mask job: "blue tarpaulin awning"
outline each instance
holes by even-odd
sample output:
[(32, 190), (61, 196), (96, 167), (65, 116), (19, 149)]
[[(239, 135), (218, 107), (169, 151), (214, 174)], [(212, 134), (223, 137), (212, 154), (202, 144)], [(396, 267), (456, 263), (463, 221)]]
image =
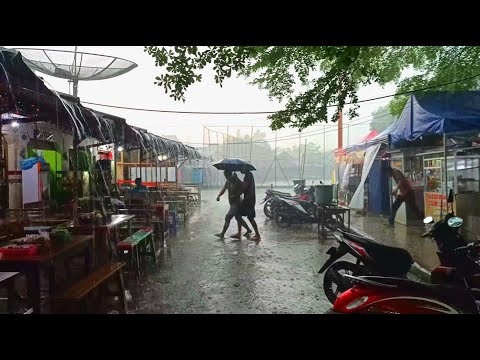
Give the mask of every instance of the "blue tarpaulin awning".
[(480, 129), (480, 91), (458, 91), (454, 92), (430, 92), (418, 94), (412, 94), (407, 102), (403, 111), (395, 125), (388, 136), (390, 145), (394, 145), (404, 141), (413, 141), (427, 135), (436, 135), (465, 132), (472, 131)]

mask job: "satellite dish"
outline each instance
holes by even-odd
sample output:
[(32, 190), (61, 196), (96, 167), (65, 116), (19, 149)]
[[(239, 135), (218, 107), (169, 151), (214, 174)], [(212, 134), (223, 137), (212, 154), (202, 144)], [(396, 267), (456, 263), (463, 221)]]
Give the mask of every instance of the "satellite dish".
[(74, 51), (69, 51), (46, 49), (18, 48), (14, 49), (22, 54), (25, 63), (33, 70), (52, 76), (69, 80), (73, 83), (73, 96), (77, 98), (78, 86), (78, 80), (88, 81), (93, 80), (102, 80), (112, 78), (124, 74), (137, 67), (137, 64), (128, 60), (116, 57), (82, 52), (78, 52), (76, 46)]

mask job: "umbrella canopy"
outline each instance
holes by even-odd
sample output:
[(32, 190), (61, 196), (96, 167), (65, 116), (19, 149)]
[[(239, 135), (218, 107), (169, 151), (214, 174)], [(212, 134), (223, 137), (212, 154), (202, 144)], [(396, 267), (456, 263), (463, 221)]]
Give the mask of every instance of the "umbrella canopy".
[(248, 161), (234, 158), (230, 159), (227, 158), (219, 161), (213, 164), (213, 166), (219, 170), (241, 171), (253, 171), (257, 169)]

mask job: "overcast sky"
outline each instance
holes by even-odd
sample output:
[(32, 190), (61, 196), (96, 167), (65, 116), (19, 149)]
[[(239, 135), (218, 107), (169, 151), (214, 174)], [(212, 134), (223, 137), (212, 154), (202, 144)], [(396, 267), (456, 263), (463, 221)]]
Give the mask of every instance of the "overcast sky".
[[(276, 101), (270, 101), (266, 91), (262, 91), (243, 78), (235, 78), (227, 79), (222, 88), (215, 84), (211, 71), (206, 73), (203, 81), (190, 87), (186, 94), (186, 102), (175, 101), (166, 94), (161, 87), (154, 84), (155, 78), (159, 72), (152, 57), (145, 53), (142, 46), (78, 46), (79, 51), (119, 57), (135, 62), (139, 66), (128, 73), (112, 79), (80, 82), (78, 94), (82, 102), (86, 101), (105, 104), (130, 107), (185, 111), (224, 112), (276, 111), (283, 107)], [(160, 135), (175, 135), (183, 142), (194, 145), (201, 145), (203, 138), (203, 126), (226, 134), (228, 125), (230, 134), (240, 128), (244, 134), (250, 134), (250, 126), (254, 125), (259, 130), (267, 132), (267, 138), (271, 139), (275, 136), (268, 128), (269, 122), (264, 115), (216, 115), (172, 114), (136, 111), (103, 107), (85, 104), (85, 106), (125, 118), (129, 124), (141, 127)], [(369, 124), (352, 125), (347, 132), (348, 119), (345, 115), (344, 145), (354, 143), (369, 132)], [(359, 99), (366, 99), (393, 93), (396, 89), (392, 84), (384, 89), (377, 85), (372, 85), (359, 90)], [(353, 123), (366, 122), (372, 111), (388, 103), (389, 99), (383, 99), (360, 104), (359, 120), (352, 119)], [(38, 73), (57, 91), (69, 93), (69, 81)], [(337, 147), (337, 132), (333, 131), (326, 134), (326, 149), (332, 149)], [(73, 51), (75, 46), (18, 46), (22, 48), (42, 48)], [(323, 134), (314, 134), (308, 136), (308, 140), (323, 145)], [(278, 132), (278, 137), (282, 137), (299, 134), (295, 129), (286, 129)], [(297, 139), (279, 141), (279, 147), (286, 147), (299, 143)], [(323, 128), (315, 126), (304, 130), (304, 133), (316, 131), (321, 132)], [(211, 132), (209, 141), (216, 142), (215, 133)], [(6, 46), (10, 48), (18, 48), (15, 46)]]

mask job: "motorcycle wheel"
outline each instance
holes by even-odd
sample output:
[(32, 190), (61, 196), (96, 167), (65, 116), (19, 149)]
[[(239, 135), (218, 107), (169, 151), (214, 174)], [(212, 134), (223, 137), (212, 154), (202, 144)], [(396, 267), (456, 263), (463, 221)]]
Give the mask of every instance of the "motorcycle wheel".
[(284, 214), (280, 212), (277, 212), (275, 216), (275, 221), (278, 226), (282, 228), (286, 228), (286, 227), (290, 226), (290, 219)]
[(351, 288), (352, 284), (350, 281), (340, 276), (340, 274), (346, 274), (355, 276), (359, 274), (361, 271), (358, 265), (348, 262), (344, 261), (340, 261), (332, 264), (327, 270), (324, 277), (323, 284), (325, 294), (329, 301), (333, 304), (341, 293)]
[(264, 213), (267, 218), (272, 219), (273, 217), (273, 213), (271, 208), (272, 200), (268, 200), (265, 204), (263, 209)]

